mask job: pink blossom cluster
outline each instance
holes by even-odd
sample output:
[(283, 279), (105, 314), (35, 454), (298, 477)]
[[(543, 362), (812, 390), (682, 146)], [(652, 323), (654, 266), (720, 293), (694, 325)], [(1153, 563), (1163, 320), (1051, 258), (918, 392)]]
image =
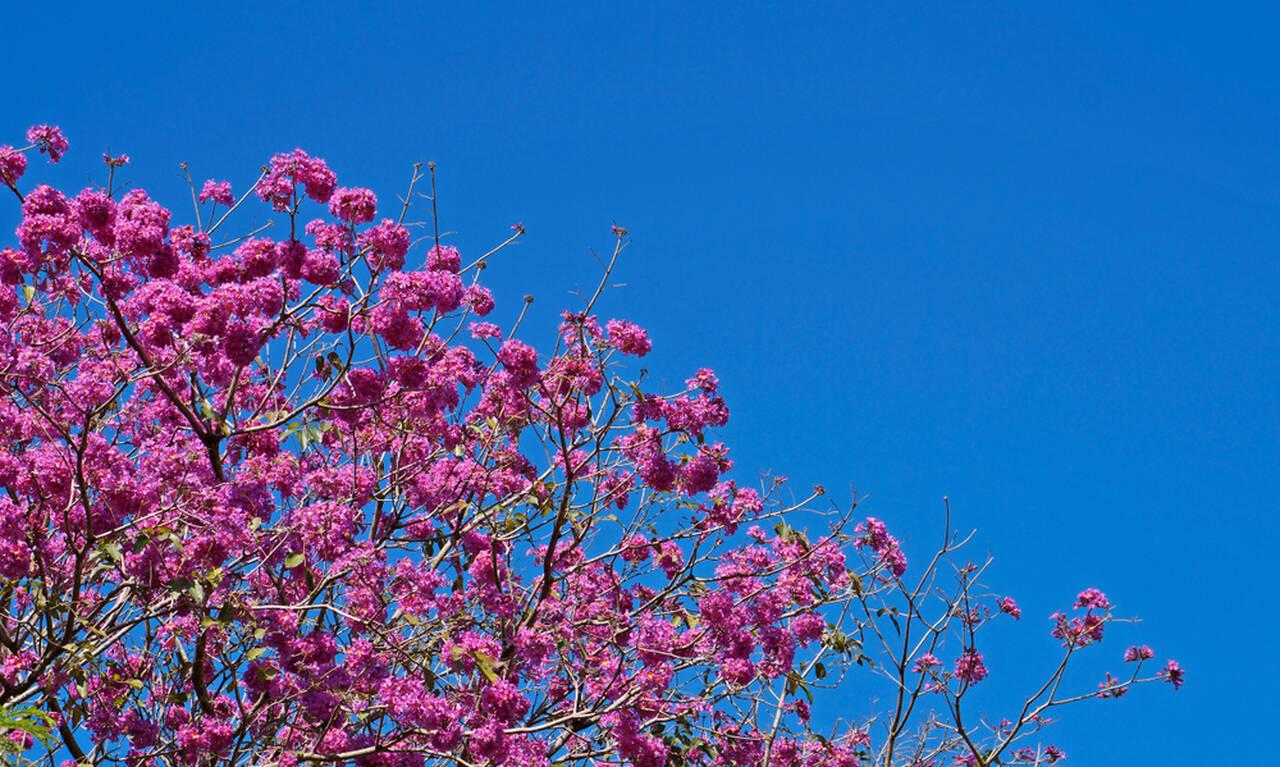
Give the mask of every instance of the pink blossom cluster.
[(897, 539), (889, 533), (885, 524), (880, 520), (869, 516), (865, 521), (858, 525), (854, 532), (863, 534), (854, 545), (867, 548), (879, 555), (879, 561), (887, 567), (894, 577), (901, 577), (907, 571), (907, 559)]
[[(624, 358), (651, 354), (649, 333), (632, 322), (571, 310), (546, 344), (489, 319), (497, 300), (477, 279), (501, 248), (468, 265), (457, 247), (431, 234), (424, 254), (400, 211), (380, 211), (372, 189), (341, 185), (327, 162), (300, 149), (274, 155), (258, 178), (243, 185), (251, 220), (274, 216), (281, 226), (231, 235), (221, 219), (183, 222), (144, 190), (19, 188), (31, 150), (59, 161), (69, 145), (57, 127), (36, 126), (23, 147), (0, 146), (0, 179), (14, 190), (21, 218), (12, 243), (0, 252), (0, 575), (0, 706), (36, 705), (55, 725), (35, 739), (20, 727), (5, 737), (34, 758), (146, 767), (239, 764), (423, 767), (427, 764), (855, 767), (908, 749), (907, 720), (885, 735), (837, 706), (837, 730), (815, 731), (813, 711), (832, 703), (820, 690), (872, 661), (876, 634), (923, 621), (922, 592), (905, 582), (907, 555), (882, 522), (789, 497), (785, 480), (745, 481), (716, 433), (730, 418), (717, 376), (704, 368), (671, 393), (626, 372)], [(970, 636), (985, 622), (967, 600), (978, 588), (965, 569), (959, 590), (927, 624), (921, 651), (878, 661), (902, 674), (894, 695), (917, 690), (951, 697), (938, 711), (961, 711), (966, 690), (989, 674)], [(946, 730), (921, 717), (913, 744), (926, 744), (934, 760), (990, 758), (1043, 723), (1029, 716), (992, 732)], [(1076, 616), (1055, 616), (1054, 635), (1074, 648), (1099, 640), (1112, 605), (1092, 589), (1079, 595)], [(192, 192), (205, 212), (214, 205), (239, 213), (230, 182), (211, 179)], [(1159, 676), (1178, 688), (1184, 672), (1171, 660)], [(1139, 665), (1154, 655), (1143, 645), (1124, 654)], [(1019, 618), (1017, 603), (1004, 597), (997, 610)]]

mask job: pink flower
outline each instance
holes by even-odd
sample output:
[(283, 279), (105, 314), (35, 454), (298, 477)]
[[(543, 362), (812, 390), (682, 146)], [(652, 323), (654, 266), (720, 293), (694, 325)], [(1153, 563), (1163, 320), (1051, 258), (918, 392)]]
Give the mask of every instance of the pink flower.
[(856, 547), (868, 547), (879, 554), (879, 561), (887, 565), (894, 576), (901, 577), (907, 570), (907, 560), (896, 538), (889, 534), (884, 523), (874, 517), (869, 517), (855, 528), (855, 532), (864, 534), (854, 542)]
[(984, 664), (983, 656), (974, 648), (967, 648), (956, 661), (954, 671), (955, 677), (970, 685), (978, 683), (988, 676), (988, 671)]
[(68, 148), (69, 144), (59, 127), (45, 124), (31, 127), (27, 132), (26, 137), (29, 142), (37, 146), (41, 153), (48, 154), (50, 163), (58, 163)]
[(699, 389), (708, 393), (713, 393), (717, 390), (719, 382), (715, 373), (711, 369), (703, 368), (698, 370), (697, 374), (693, 377), (686, 380), (686, 386), (691, 389)]
[(727, 658), (722, 662), (720, 674), (725, 681), (740, 687), (745, 686), (751, 682), (756, 676), (756, 667), (749, 659), (741, 658)]
[(62, 193), (46, 185), (40, 185), (27, 194), (22, 204), (23, 219), (17, 230), (17, 235), (25, 250), (32, 255), (41, 253), (58, 258), (65, 254), (79, 239), (82, 233), (82, 228), (69, 202)]
[(27, 165), (26, 156), (9, 145), (0, 145), (0, 182), (15, 184), (25, 172)]
[(442, 246), (433, 245), (428, 253), (427, 264), (427, 269), (457, 272), (461, 267), (461, 257), (457, 248), (448, 245)]
[(519, 385), (531, 385), (538, 377), (538, 363), (536, 350), (520, 341), (512, 339), (505, 342), (499, 350), (498, 358)]
[(328, 203), (336, 186), (336, 176), (322, 159), (312, 157), (299, 148), (287, 153), (279, 153), (272, 157), (267, 173), (258, 185), (258, 196), (271, 204), (276, 211), (284, 211), (293, 203), (297, 184), (302, 184), (308, 197), (320, 203)]
[(702, 446), (697, 455), (681, 467), (679, 481), (681, 489), (688, 495), (694, 495), (711, 490), (716, 484), (722, 471), (728, 468), (728, 463), (714, 446)]
[(662, 569), (668, 578), (674, 578), (684, 566), (684, 556), (678, 544), (673, 541), (664, 541), (660, 546), (654, 561), (656, 565)]
[(649, 353), (652, 347), (646, 331), (642, 328), (628, 321), (614, 319), (607, 322), (606, 327), (609, 337), (609, 344), (624, 354), (641, 357)]
[(1076, 608), (1082, 608), (1106, 610), (1111, 608), (1111, 604), (1104, 593), (1095, 588), (1088, 588), (1080, 593), (1077, 598), (1075, 605)]
[(493, 309), (495, 305), (494, 299), (492, 293), (486, 288), (474, 285), (467, 288), (464, 303), (468, 307), (477, 315), (483, 317), (488, 315)]
[(329, 208), (333, 216), (349, 224), (358, 224), (372, 221), (376, 212), (376, 196), (372, 191), (366, 188), (344, 188), (335, 189), (329, 201)]
[(228, 181), (217, 181), (213, 179), (204, 181), (199, 197), (200, 202), (211, 202), (230, 207), (234, 202), (231, 185)]
[(1139, 646), (1131, 646), (1125, 650), (1123, 658), (1124, 662), (1140, 662), (1151, 659), (1155, 657), (1155, 652), (1148, 646), (1143, 645)]
[(1107, 672), (1103, 681), (1098, 684), (1099, 691), (1097, 697), (1114, 699), (1124, 696), (1128, 691), (1128, 686), (1122, 681), (1113, 677), (1110, 672)]
[(914, 661), (912, 667), (913, 672), (918, 673), (923, 673), (933, 668), (939, 667), (943, 664), (932, 653), (926, 653), (917, 657)]
[(1082, 647), (1102, 640), (1105, 626), (1105, 619), (1090, 612), (1082, 617), (1078, 616), (1071, 618), (1061, 612), (1052, 614), (1049, 618), (1054, 621), (1054, 627), (1051, 631), (1051, 636), (1061, 640), (1064, 646), (1074, 645)]
[(819, 613), (806, 613), (791, 619), (791, 631), (799, 642), (804, 645), (821, 638), (826, 630), (826, 621)]
[(114, 227), (118, 207), (116, 202), (104, 191), (86, 187), (73, 201), (78, 221), (92, 236), (105, 246), (113, 247), (115, 242)]
[(636, 563), (641, 562), (648, 558), (650, 553), (650, 544), (647, 538), (639, 534), (635, 534), (626, 540), (622, 548), (621, 556), (624, 561), (631, 563)]
[(423, 270), (410, 272), (397, 272), (389, 275), (383, 283), (382, 298), (407, 311), (426, 311), (433, 310), (444, 313), (457, 309), (462, 301), (464, 290), (458, 276), (448, 272)]
[(1162, 675), (1173, 687), (1176, 692), (1184, 684), (1184, 672), (1179, 663), (1175, 660), (1170, 659), (1166, 663), (1165, 669), (1163, 670)]
[(495, 324), (487, 322), (472, 322), (469, 327), (472, 337), (478, 340), (483, 339), (501, 339), (503, 334), (501, 329)]
[(1001, 612), (1010, 615), (1016, 620), (1020, 620), (1022, 612), (1013, 598), (1007, 596), (999, 601), (999, 608)]
[(479, 711), (482, 715), (488, 715), (503, 723), (509, 724), (525, 714), (529, 708), (529, 701), (515, 686), (505, 679), (496, 679), (487, 686), (481, 696)]
[(127, 193), (118, 206), (113, 232), (116, 248), (132, 258), (140, 271), (151, 277), (167, 277), (176, 272), (177, 264), (171, 257), (165, 242), (169, 230), (170, 212), (149, 198), (144, 190), (134, 189)]
[(28, 510), (12, 501), (7, 497), (0, 497), (0, 575), (9, 579), (20, 579), (27, 575), (31, 567), (31, 549), (25, 539), (25, 523)]

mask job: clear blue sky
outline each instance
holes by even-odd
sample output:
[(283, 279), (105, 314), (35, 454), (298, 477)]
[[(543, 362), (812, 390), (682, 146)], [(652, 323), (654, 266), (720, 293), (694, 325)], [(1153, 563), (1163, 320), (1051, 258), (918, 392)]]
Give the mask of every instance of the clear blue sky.
[[(1176, 696), (1163, 687), (1066, 713), (1056, 738), (1077, 765), (1202, 764), (1206, 747), (1228, 762), (1262, 759), (1278, 677), (1269, 646), (1280, 625), (1273, 584), (1280, 449), (1280, 51), (1273, 40), (1280, 18), (1262, 6), (1205, 11), (1178, 4), (1073, 4), (1071, 11), (1012, 4), (778, 4), (581, 4), (578, 8), (409, 3), (381, 9), (310, 1), (268, 10), (263, 4), (186, 3), (139, 11), (124, 3), (12, 3), (4, 12), (2, 142), (16, 142), (30, 122), (61, 123), (73, 147), (58, 175), (34, 161), (30, 177), (84, 183), (104, 148), (134, 156), (124, 180), (185, 206), (176, 164), (187, 159), (198, 177), (227, 175), (242, 188), (273, 151), (300, 146), (328, 159), (345, 182), (371, 186), (390, 201), (416, 159), (441, 163), (443, 221), (472, 256), (524, 221), (529, 240), (486, 273), (509, 314), (525, 291), (539, 296), (532, 328), (548, 331), (570, 288), (591, 281), (615, 219), (635, 236), (608, 309), (650, 327), (656, 347), (649, 369), (674, 383), (702, 364), (718, 370), (735, 413), (727, 434), (743, 473), (773, 467), (805, 486), (821, 481), (844, 499), (852, 482), (919, 555), (937, 526), (943, 494), (999, 560), (988, 582), (1021, 598), (1026, 616), (992, 652), (991, 692), (1017, 692), (1028, 670), (1055, 652), (1044, 618), (1084, 586), (1097, 585), (1145, 624), (1126, 633), (1182, 660), (1189, 682)], [(1103, 667), (1115, 670), (1123, 639), (1114, 637)]]

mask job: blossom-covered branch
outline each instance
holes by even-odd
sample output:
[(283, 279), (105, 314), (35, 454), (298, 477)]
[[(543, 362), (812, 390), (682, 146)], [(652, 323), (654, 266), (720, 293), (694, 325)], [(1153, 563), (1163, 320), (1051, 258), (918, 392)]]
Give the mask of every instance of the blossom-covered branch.
[[(992, 620), (1021, 618), (1017, 603), (980, 585), (990, 560), (970, 563), (949, 518), (936, 554), (916, 571), (884, 522), (826, 502), (822, 489), (794, 494), (784, 478), (744, 481), (716, 432), (730, 417), (715, 373), (698, 369), (674, 392), (657, 389), (633, 363), (653, 350), (648, 332), (630, 321), (597, 315), (628, 234), (614, 226), (611, 258), (597, 289), (536, 346), (491, 319), (496, 297), (478, 281), (487, 265), (526, 234), (521, 226), (470, 264), (433, 228), (418, 246), (406, 216), (427, 176), (415, 165), (406, 195), (388, 216), (372, 189), (342, 185), (328, 163), (301, 150), (277, 154), (239, 195), (227, 180), (190, 181), (194, 221), (183, 225), (142, 189), (115, 190), (113, 178), (128, 156), (104, 154), (107, 182), (75, 193), (21, 184), (31, 156), (58, 162), (69, 146), (57, 127), (35, 126), (22, 147), (0, 146), (0, 177), (21, 208), (15, 243), (0, 251), (0, 701), (10, 755), (34, 763), (158, 765), (570, 765), (823, 767), (1055, 763), (1062, 753), (1039, 739), (1051, 709), (1070, 702), (1121, 696), (1138, 683), (1184, 679), (1176, 662), (1150, 672), (1154, 652), (1140, 645), (1123, 654), (1133, 670), (1086, 692), (1070, 687), (1068, 666), (1117, 620), (1105, 595), (1090, 588), (1050, 628), (1064, 649), (1061, 663), (996, 726), (972, 717), (968, 695), (989, 676), (979, 634)], [(856, 674), (886, 690), (887, 711), (824, 705), (862, 693)], [(244, 209), (271, 224), (228, 236)]]

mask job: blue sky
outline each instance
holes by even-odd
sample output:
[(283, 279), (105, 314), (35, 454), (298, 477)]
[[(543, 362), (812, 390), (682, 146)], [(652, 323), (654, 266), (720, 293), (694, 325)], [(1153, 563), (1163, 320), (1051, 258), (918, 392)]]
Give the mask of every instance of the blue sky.
[[(1280, 55), (1274, 45), (1276, 10), (1243, 5), (1210, 13), (1182, 4), (968, 4), (607, 4), (515, 6), (412, 3), (371, 8), (314, 2), (293, 4), (182, 4), (138, 10), (123, 4), (24, 4), (7, 9), (0, 142), (16, 143), (31, 122), (61, 123), (73, 148), (56, 175), (34, 161), (30, 177), (85, 182), (104, 148), (133, 155), (123, 179), (179, 206), (185, 193), (175, 165), (188, 160), (196, 177), (228, 176), (242, 188), (273, 151), (300, 146), (329, 160), (344, 182), (373, 187), (387, 201), (402, 189), (413, 160), (441, 164), (441, 217), (465, 254), (479, 255), (521, 220), (530, 235), (486, 273), (507, 314), (526, 292), (538, 297), (529, 327), (549, 333), (572, 288), (591, 283), (615, 220), (635, 238), (605, 310), (649, 326), (656, 346), (647, 366), (660, 379), (677, 382), (701, 365), (716, 368), (735, 414), (726, 433), (743, 474), (773, 468), (804, 486), (820, 481), (846, 500), (853, 485), (920, 556), (949, 494), (958, 517), (998, 559), (988, 583), (1021, 599), (1026, 617), (998, 638), (988, 692), (1016, 695), (1055, 651), (1044, 617), (1093, 584), (1145, 623), (1110, 640), (1108, 669), (1126, 639), (1144, 639), (1188, 668), (1188, 685), (1176, 696), (1164, 687), (1066, 712), (1055, 738), (1077, 765), (1199, 764), (1210, 732), (1230, 761), (1258, 758), (1278, 674), (1254, 649), (1280, 629), (1272, 585), (1280, 456), (1280, 141)], [(856, 682), (843, 694), (861, 706)]]

